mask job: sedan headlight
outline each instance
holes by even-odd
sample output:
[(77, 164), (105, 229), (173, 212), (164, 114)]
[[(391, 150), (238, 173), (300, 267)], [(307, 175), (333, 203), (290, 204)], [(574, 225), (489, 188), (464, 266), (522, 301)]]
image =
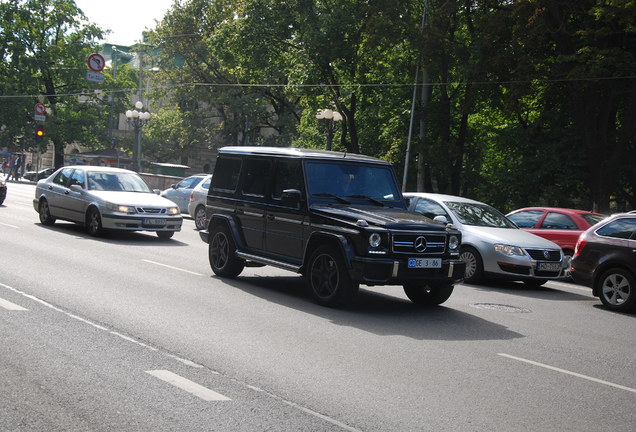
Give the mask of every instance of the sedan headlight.
[(109, 203), (107, 207), (111, 210), (116, 212), (129, 214), (133, 214), (137, 213), (135, 207), (123, 205), (121, 205)]
[(171, 215), (176, 215), (180, 214), (180, 211), (178, 207), (172, 207), (168, 208), (168, 214)]
[(500, 244), (495, 244), (494, 247), (496, 251), (505, 255), (510, 256), (521, 256), (525, 255), (523, 251), (520, 247), (510, 245)]

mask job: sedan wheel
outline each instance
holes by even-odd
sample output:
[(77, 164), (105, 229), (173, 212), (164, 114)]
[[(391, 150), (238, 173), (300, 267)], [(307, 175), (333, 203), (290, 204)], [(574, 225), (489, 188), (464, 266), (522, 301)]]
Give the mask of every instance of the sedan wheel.
[(206, 211), (204, 206), (198, 206), (195, 211), (194, 222), (195, 220), (195, 226), (197, 230), (202, 230), (206, 228)]
[(47, 199), (41, 199), (39, 206), (39, 216), (40, 222), (44, 225), (49, 225), (49, 226), (54, 224), (56, 219), (51, 216), (49, 207)]
[(636, 309), (636, 295), (633, 290), (636, 289), (636, 281), (633, 275), (627, 271), (619, 268), (615, 268), (607, 271), (600, 277), (600, 288), (599, 292), (602, 303), (610, 309), (617, 311), (630, 311)]
[(102, 224), (101, 220), (101, 216), (99, 212), (96, 208), (90, 208), (87, 215), (86, 220), (86, 226), (87, 230), (90, 235), (95, 237), (100, 236), (103, 232)]
[(467, 246), (462, 249), (459, 258), (466, 263), (466, 267), (464, 277), (464, 281), (468, 283), (476, 283), (480, 282), (483, 278), (483, 263), (480, 255), (474, 248)]

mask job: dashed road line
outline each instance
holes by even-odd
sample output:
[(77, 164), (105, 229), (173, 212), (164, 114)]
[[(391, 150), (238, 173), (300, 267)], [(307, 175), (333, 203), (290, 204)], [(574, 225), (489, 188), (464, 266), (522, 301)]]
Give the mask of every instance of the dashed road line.
[(1, 298), (0, 299), (0, 307), (1, 307), (8, 310), (17, 311), (27, 311), (28, 309), (8, 301)]
[(19, 227), (14, 225), (9, 224), (1, 222), (0, 221), (0, 225), (6, 226), (11, 228), (18, 229), (19, 229)]
[(194, 272), (180, 268), (165, 264), (145, 259), (142, 259), (142, 261), (152, 264), (156, 265), (161, 266), (175, 270), (191, 274), (199, 276), (203, 276), (202, 274)]
[(498, 355), (504, 357), (508, 358), (533, 365), (562, 373), (580, 378), (609, 386), (630, 392), (636, 393), (636, 389), (628, 387), (613, 383), (588, 376), (574, 372), (552, 366), (545, 364), (522, 358), (503, 353), (498, 353)]
[(182, 377), (167, 370), (151, 370), (145, 372), (157, 378), (196, 396), (205, 401), (228, 401), (232, 399), (194, 382)]

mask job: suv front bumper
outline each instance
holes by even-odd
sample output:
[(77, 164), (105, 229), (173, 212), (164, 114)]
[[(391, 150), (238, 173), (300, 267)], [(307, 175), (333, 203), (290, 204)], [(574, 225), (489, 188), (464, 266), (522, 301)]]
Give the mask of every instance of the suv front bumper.
[(367, 258), (355, 257), (351, 263), (350, 276), (353, 280), (366, 285), (402, 285), (423, 280), (430, 282), (448, 283), (453, 284), (462, 282), (464, 276), (466, 263), (458, 259), (443, 259), (441, 268), (408, 268), (408, 259), (404, 258), (400, 259), (387, 259)]

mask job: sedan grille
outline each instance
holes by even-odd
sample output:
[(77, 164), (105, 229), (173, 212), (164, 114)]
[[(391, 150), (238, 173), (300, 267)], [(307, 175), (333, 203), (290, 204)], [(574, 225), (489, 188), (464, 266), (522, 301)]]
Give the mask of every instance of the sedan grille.
[(393, 250), (395, 253), (414, 254), (441, 254), (445, 251), (446, 237), (445, 235), (425, 233), (419, 233), (417, 234), (395, 234), (393, 238)]
[(526, 251), (534, 260), (545, 261), (557, 261), (557, 262), (561, 260), (561, 252), (558, 250), (534, 249), (526, 249)]
[(164, 208), (155, 208), (141, 207), (137, 207), (136, 209), (138, 213), (143, 214), (162, 214), (166, 213), (166, 209)]

